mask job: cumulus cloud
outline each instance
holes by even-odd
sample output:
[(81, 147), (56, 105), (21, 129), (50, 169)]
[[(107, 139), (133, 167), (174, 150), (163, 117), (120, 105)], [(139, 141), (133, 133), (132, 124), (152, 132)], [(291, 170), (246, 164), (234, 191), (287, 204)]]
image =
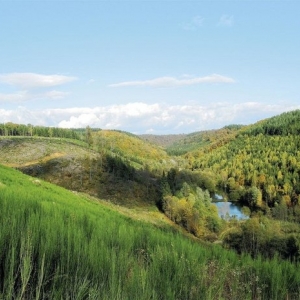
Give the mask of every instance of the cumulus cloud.
[[(157, 104), (147, 104), (138, 102), (136, 103), (130, 103), (122, 105), (113, 105), (101, 107), (89, 108), (73, 108), (67, 111), (72, 115), (59, 123), (58, 126), (67, 128), (71, 128), (84, 127), (88, 125), (95, 127), (105, 128), (112, 129), (118, 129), (122, 128), (126, 124), (132, 127), (132, 124), (144, 124), (148, 122), (144, 119), (159, 113), (161, 106)], [(66, 110), (60, 110), (61, 112), (66, 113)]]
[(224, 76), (217, 74), (213, 74), (211, 75), (202, 77), (188, 78), (179, 79), (172, 77), (161, 77), (153, 79), (141, 81), (128, 81), (112, 84), (108, 86), (112, 87), (126, 87), (130, 86), (155, 87), (175, 87), (191, 85), (206, 83), (233, 83), (236, 81), (235, 80), (229, 77)]
[(227, 15), (225, 14), (221, 16), (218, 23), (217, 24), (218, 26), (229, 27), (233, 26), (234, 24), (234, 20), (233, 16)]
[(68, 83), (78, 79), (75, 77), (60, 75), (46, 75), (34, 73), (10, 73), (8, 74), (0, 74), (0, 82), (14, 86), (19, 88), (26, 89), (46, 87), (51, 87), (60, 85)]
[(177, 105), (159, 104), (148, 104), (139, 102), (120, 105), (114, 105), (94, 107), (80, 107), (39, 110), (29, 110), (24, 107), (20, 107), (15, 110), (8, 110), (0, 109), (0, 123), (9, 121), (19, 123), (49, 126), (55, 126), (67, 128), (76, 128), (89, 126), (97, 128), (108, 129), (118, 129), (140, 134), (148, 132), (159, 134), (186, 133), (202, 130), (215, 129), (234, 123), (243, 124), (251, 124), (261, 119), (273, 116), (283, 112), (296, 109), (300, 109), (300, 105), (271, 104), (255, 102), (247, 102), (236, 104), (221, 102), (202, 105), (196, 104)]

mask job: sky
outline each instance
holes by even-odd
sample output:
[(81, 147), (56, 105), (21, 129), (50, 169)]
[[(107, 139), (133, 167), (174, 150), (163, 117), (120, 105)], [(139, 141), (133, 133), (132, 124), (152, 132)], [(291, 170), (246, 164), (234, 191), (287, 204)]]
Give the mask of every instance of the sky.
[(0, 123), (12, 122), (16, 123), (69, 128), (80, 128), (88, 126), (95, 128), (124, 130), (137, 134), (174, 134), (221, 128), (230, 124), (250, 124), (286, 111), (300, 109), (300, 0), (224, 0), (220, 1), (206, 0), (141, 0), (137, 1), (73, 0), (0, 0)]

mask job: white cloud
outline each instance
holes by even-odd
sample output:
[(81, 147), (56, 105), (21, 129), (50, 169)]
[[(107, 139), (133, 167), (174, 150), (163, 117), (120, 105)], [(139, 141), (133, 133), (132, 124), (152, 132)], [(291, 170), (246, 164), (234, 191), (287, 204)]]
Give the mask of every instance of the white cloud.
[(233, 16), (227, 15), (225, 14), (221, 16), (218, 23), (216, 24), (219, 26), (230, 27), (234, 25), (234, 20)]
[(206, 83), (233, 83), (236, 81), (235, 80), (229, 77), (224, 76), (216, 74), (213, 74), (208, 76), (202, 77), (189, 78), (179, 79), (172, 77), (161, 77), (153, 79), (141, 81), (129, 81), (117, 83), (109, 85), (111, 87), (120, 87), (137, 86), (160, 87), (174, 87), (192, 85)]
[(12, 86), (16, 88), (16, 91), (9, 93), (0, 93), (0, 102), (20, 103), (31, 100), (49, 100), (62, 99), (70, 93), (57, 90), (51, 90), (51, 88), (71, 82), (77, 79), (76, 77), (65, 76), (61, 75), (45, 75), (33, 73), (10, 73), (8, 74), (0, 74), (0, 83)]
[(182, 24), (182, 28), (185, 30), (195, 30), (200, 27), (202, 27), (205, 19), (201, 16), (197, 15), (199, 16), (195, 16), (190, 22)]
[[(66, 118), (60, 122), (59, 122), (58, 126), (67, 128), (71, 127), (75, 128), (88, 126), (96, 127), (114, 129), (122, 128), (126, 124), (140, 123), (141, 124), (147, 122), (145, 118), (157, 114), (161, 110), (161, 106), (157, 104), (151, 104), (151, 105), (139, 102), (135, 103), (130, 103), (122, 105), (112, 105), (103, 107), (87, 108), (73, 108), (65, 110), (60, 109), (60, 113), (62, 113)], [(70, 115), (69, 117), (66, 115)]]
[(68, 95), (69, 95), (69, 93), (55, 90), (50, 91), (52, 90), (41, 93), (31, 93), (27, 91), (20, 91), (13, 93), (6, 94), (0, 93), (0, 103), (2, 102), (17, 103), (21, 103), (26, 101), (45, 100), (45, 99), (49, 100), (53, 100), (62, 99)]
[(234, 104), (223, 102), (201, 105), (195, 103), (186, 105), (148, 104), (140, 102), (118, 105), (101, 106), (92, 108), (86, 107), (77, 107), (62, 109), (29, 110), (24, 107), (20, 107), (15, 110), (8, 110), (0, 109), (0, 123), (9, 121), (18, 123), (51, 126), (56, 126), (70, 128), (86, 127), (88, 125), (92, 127), (106, 129), (116, 129), (125, 130), (134, 133), (143, 133), (150, 132), (158, 134), (183, 133), (187, 133), (201, 130), (216, 129), (233, 123), (244, 124), (250, 124), (262, 119), (279, 114), (285, 111), (300, 109), (300, 105), (271, 104), (255, 102), (247, 102)]
[(91, 124), (95, 124), (99, 123), (100, 120), (99, 119), (94, 113), (84, 113), (77, 116), (71, 116), (69, 120), (65, 120), (61, 121), (58, 125), (59, 127), (68, 128), (83, 128)]
[(61, 99), (65, 97), (70, 94), (67, 92), (65, 92), (54, 90), (50, 91), (47, 92), (43, 93), (42, 93), (36, 96), (37, 97), (41, 98), (56, 99)]
[(87, 81), (88, 86), (90, 84), (92, 84), (96, 82), (96, 80), (95, 79), (91, 79)]
[(28, 100), (30, 97), (27, 92), (28, 91), (20, 91), (18, 92), (7, 94), (0, 93), (0, 103), (3, 102), (14, 102), (12, 103), (18, 102), (22, 102)]
[(61, 75), (46, 75), (34, 73), (10, 73), (8, 74), (4, 74), (0, 75), (0, 82), (14, 86), (19, 88), (26, 89), (45, 87), (51, 87), (60, 85), (65, 84), (69, 82), (71, 82), (77, 79), (76, 77), (67, 76)]

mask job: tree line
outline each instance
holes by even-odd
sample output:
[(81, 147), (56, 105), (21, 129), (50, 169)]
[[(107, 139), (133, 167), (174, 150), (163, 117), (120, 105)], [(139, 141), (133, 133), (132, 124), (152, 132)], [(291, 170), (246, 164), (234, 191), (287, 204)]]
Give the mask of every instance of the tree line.
[(30, 136), (49, 137), (68, 138), (80, 140), (82, 139), (82, 134), (84, 131), (84, 129), (74, 130), (76, 129), (69, 129), (54, 127), (35, 126), (30, 124), (26, 125), (22, 124), (17, 124), (10, 122), (0, 124), (0, 136)]

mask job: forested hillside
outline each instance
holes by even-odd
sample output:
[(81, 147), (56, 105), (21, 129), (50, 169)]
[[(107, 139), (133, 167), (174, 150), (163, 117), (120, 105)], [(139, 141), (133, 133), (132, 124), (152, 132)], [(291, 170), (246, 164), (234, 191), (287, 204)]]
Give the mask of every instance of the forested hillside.
[(239, 201), (253, 210), (261, 210), (267, 213), (272, 213), (273, 216), (284, 220), (288, 219), (298, 221), (300, 220), (299, 200), (300, 190), (299, 182), (300, 170), (300, 138), (298, 133), (300, 132), (300, 111), (293, 111), (258, 123), (240, 130), (236, 138), (212, 151), (202, 152), (204, 151), (189, 153), (186, 157), (189, 161), (189, 166), (195, 170), (204, 170), (208, 169), (214, 172), (217, 182), (217, 188), (227, 193), (229, 198), (234, 201)]
[(276, 135), (280, 136), (295, 135), (300, 135), (300, 114), (299, 110), (295, 110), (290, 112), (284, 113), (278, 116), (275, 116), (257, 123), (257, 124), (250, 126), (243, 132), (244, 134), (253, 135), (263, 134), (272, 136)]

